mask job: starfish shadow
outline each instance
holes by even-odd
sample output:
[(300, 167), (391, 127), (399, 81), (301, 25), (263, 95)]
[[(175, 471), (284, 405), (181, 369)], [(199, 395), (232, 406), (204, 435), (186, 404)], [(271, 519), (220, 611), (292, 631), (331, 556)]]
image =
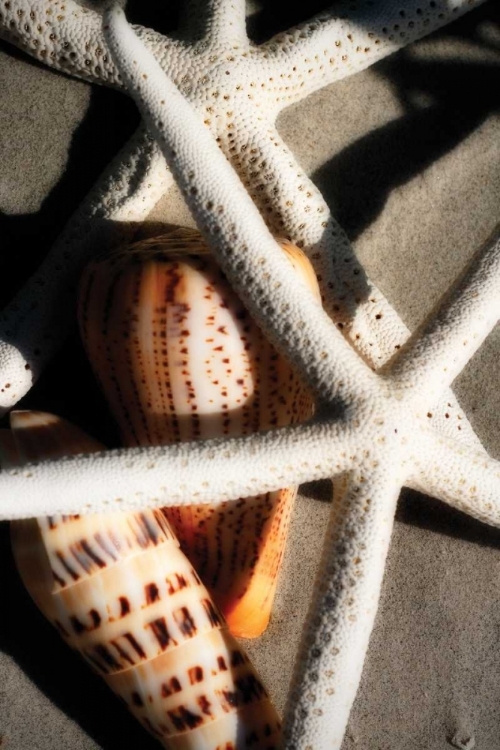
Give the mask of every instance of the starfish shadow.
[(443, 535), (482, 546), (500, 549), (500, 528), (488, 526), (466, 514), (459, 511), (438, 500), (404, 487), (399, 500), (396, 516), (396, 520), (406, 525), (414, 526)]
[[(168, 34), (178, 27), (179, 13), (183, 0), (171, 0), (167, 3), (162, 0), (155, 0), (145, 3), (141, 0), (127, 0), (127, 16), (132, 22), (158, 31), (163, 34)], [(95, 0), (96, 7), (102, 6), (106, 4), (100, 0)]]
[[(406, 183), (452, 150), (482, 124), (492, 113), (500, 110), (500, 94), (498, 87), (499, 65), (492, 62), (465, 62), (459, 59), (448, 61), (417, 60), (414, 53), (405, 49), (374, 66), (372, 70), (390, 83), (405, 111), (401, 117), (368, 134), (348, 147), (315, 172), (313, 179), (322, 192), (334, 215), (353, 241), (360, 236), (377, 218), (382, 211), (392, 191)], [(486, 6), (482, 14), (475, 14), (476, 22), (470, 29), (463, 18), (453, 34), (485, 50), (477, 29), (480, 21), (493, 15)], [(439, 33), (452, 37), (449, 29)]]
[[(0, 229), (4, 248), (0, 261), (0, 272), (3, 279), (9, 278), (9, 285), (4, 283), (0, 289), (0, 305), (4, 306), (44, 258), (73, 212), (89, 191), (110, 160), (133, 133), (139, 122), (139, 116), (131, 101), (120, 93), (99, 87), (92, 87), (89, 105), (85, 115), (73, 134), (64, 172), (36, 213), (11, 215), (0, 211)], [(46, 71), (45, 67), (14, 48), (0, 42), (0, 49), (8, 50), (9, 56), (22, 60), (26, 65)], [(15, 252), (16, 248), (23, 248), (23, 253)]]
[(247, 29), (249, 37), (258, 44), (263, 43), (276, 34), (308, 20), (314, 15), (336, 5), (329, 0), (312, 0), (307, 4), (301, 4), (291, 3), (287, 0), (257, 0), (254, 4), (255, 10), (247, 19)]
[[(11, 215), (0, 211), (0, 235), (2, 239), (2, 253), (0, 257), (0, 275), (5, 281), (0, 288), (0, 304), (3, 308), (37, 268), (61, 232), (69, 218), (91, 188), (110, 160), (133, 133), (139, 122), (139, 115), (133, 103), (119, 92), (92, 87), (88, 110), (72, 136), (66, 166), (59, 180), (44, 200), (36, 213)], [(92, 374), (76, 332), (76, 318), (75, 314), (75, 331), (54, 358), (32, 390), (19, 402), (18, 409), (40, 408), (57, 413), (77, 423), (110, 446), (118, 444), (112, 420)], [(9, 54), (36, 68), (45, 69), (42, 65), (9, 46)], [(8, 420), (5, 416), (0, 422), (0, 426), (8, 426)]]
[[(171, 33), (178, 26), (179, 12), (184, 0), (169, 0), (168, 4), (160, 0), (150, 0), (146, 3), (141, 0), (127, 0), (126, 7), (127, 16), (132, 23), (141, 25), (147, 28), (154, 29), (163, 34)], [(106, 0), (84, 0), (85, 4), (89, 7), (98, 12), (102, 12), (107, 4)]]
[[(466, 514), (459, 511), (433, 497), (428, 496), (411, 489), (403, 487), (399, 498), (395, 520), (406, 525), (414, 526), (453, 538), (486, 547), (500, 549), (500, 529), (483, 523)], [(331, 503), (333, 496), (333, 488), (330, 479), (303, 484), (299, 490), (299, 494), (315, 501), (323, 503)]]

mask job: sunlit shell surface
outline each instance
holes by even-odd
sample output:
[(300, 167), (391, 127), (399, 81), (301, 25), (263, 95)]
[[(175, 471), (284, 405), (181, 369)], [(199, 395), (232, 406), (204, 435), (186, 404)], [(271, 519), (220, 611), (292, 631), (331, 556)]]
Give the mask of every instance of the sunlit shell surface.
[[(179, 549), (178, 542), (160, 510), (104, 516), (55, 516), (12, 523), (13, 552), (23, 581), (37, 605), (70, 645), (89, 662), (146, 728), (170, 750), (235, 750), (260, 747), (269, 750), (278, 746), (280, 724), (265, 689), (248, 658), (228, 630), (227, 626), (188, 559)], [(0, 457), (4, 466), (51, 456), (102, 450), (102, 446), (65, 421), (48, 414), (33, 412), (14, 412), (11, 417), (12, 432), (0, 431)]]
[[(219, 436), (242, 435), (304, 420), (312, 414), (312, 400), (291, 366), (271, 346), (227, 282), (197, 231), (179, 228), (171, 232), (119, 250), (90, 263), (81, 283), (79, 311), (81, 332), (91, 363), (119, 423), (125, 445), (154, 445)], [(249, 637), (259, 635), (268, 624), (297, 487), (291, 487), (228, 503), (165, 509), (165, 515), (174, 527), (182, 547), (217, 602), (234, 634)], [(281, 245), (291, 264), (319, 296), (314, 270), (300, 250), (284, 240)]]

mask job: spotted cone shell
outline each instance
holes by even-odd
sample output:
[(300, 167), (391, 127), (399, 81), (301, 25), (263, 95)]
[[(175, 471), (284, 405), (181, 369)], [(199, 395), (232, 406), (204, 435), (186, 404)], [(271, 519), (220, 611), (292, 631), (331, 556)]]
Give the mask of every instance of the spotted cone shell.
[[(243, 649), (239, 646), (188, 558), (182, 553), (168, 521), (160, 511), (142, 511), (129, 513), (85, 516), (54, 516), (11, 523), (12, 546), (19, 572), (34, 601), (71, 647), (78, 651), (124, 702), (139, 721), (169, 750), (241, 750), (251, 748), (278, 750), (280, 723), (264, 687)], [(3, 466), (69, 454), (99, 451), (104, 448), (76, 427), (53, 415), (36, 412), (14, 412), (11, 416), (11, 431), (0, 430), (0, 459)]]
[[(227, 435), (238, 436), (301, 421), (312, 414), (312, 401), (293, 369), (272, 347), (236, 295), (209, 252), (199, 232), (181, 229), (129, 246), (90, 263), (82, 279), (79, 306), (80, 330), (90, 361), (120, 427), (126, 446), (167, 444), (174, 442)], [(226, 618), (233, 635), (249, 637), (259, 636), (268, 624), (285, 545), (296, 487), (227, 503), (164, 509), (165, 515), (174, 528), (182, 547)], [(319, 297), (316, 277), (303, 252), (285, 241), (280, 244), (291, 263)]]

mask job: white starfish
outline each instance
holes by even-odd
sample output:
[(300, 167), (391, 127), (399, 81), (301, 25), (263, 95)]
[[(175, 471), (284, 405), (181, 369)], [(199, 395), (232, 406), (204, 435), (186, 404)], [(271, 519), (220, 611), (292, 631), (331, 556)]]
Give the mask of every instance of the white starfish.
[[(135, 29), (173, 81), (200, 112), (274, 233), (284, 234), (307, 250), (317, 270), (328, 310), (356, 349), (374, 366), (379, 367), (408, 336), (408, 331), (377, 289), (369, 282), (321, 195), (297, 163), (274, 127), (280, 111), (325, 85), (356, 72), (480, 4), (481, 0), (441, 0), (405, 2), (403, 10), (397, 1), (352, 3), (342, 2), (312, 20), (275, 37), (259, 47), (252, 46), (245, 33), (245, 4), (243, 0), (186, 1), (179, 31), (170, 40), (149, 29)], [(115, 239), (117, 222), (142, 221), (172, 181), (159, 150), (142, 129), (123, 150), (71, 220), (46, 261), (0, 317), (0, 410), (10, 408), (27, 392), (65, 336), (70, 324), (74, 285), (82, 267), (94, 247)], [(119, 88), (122, 83), (103, 36), (100, 15), (69, 0), (6, 0), (0, 13), (0, 34), (46, 64), (85, 79)], [(459, 408), (452, 394), (446, 396), (454, 411)], [(442, 418), (443, 428), (450, 432), (453, 421)]]
[(164, 153), (217, 257), (253, 312), (281, 348), (292, 358), (324, 406), (322, 417), (309, 424), (243, 439), (190, 444), (170, 448), (111, 452), (5, 472), (0, 478), (0, 490), (7, 499), (5, 514), (14, 517), (60, 512), (99, 511), (156, 503), (161, 505), (229, 499), (320, 477), (343, 475), (342, 491), (334, 506), (317, 589), (288, 707), (284, 741), (287, 748), (339, 747), (357, 685), (378, 599), (397, 495), (403, 483), (439, 497), (486, 522), (500, 525), (500, 465), (483, 454), (472, 451), (428, 428), (427, 414), (489, 332), (500, 315), (500, 245), (497, 235), (476, 259), (456, 291), (377, 376), (358, 357), (284, 261), (259, 214), (197, 115), (135, 39), (119, 10), (109, 16), (108, 42)]

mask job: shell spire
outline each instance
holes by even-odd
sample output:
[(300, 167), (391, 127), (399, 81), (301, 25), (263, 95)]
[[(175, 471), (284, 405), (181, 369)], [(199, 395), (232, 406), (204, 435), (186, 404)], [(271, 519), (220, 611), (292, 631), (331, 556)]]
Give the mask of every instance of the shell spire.
[[(236, 750), (256, 746), (270, 750), (277, 750), (281, 724), (263, 685), (243, 649), (239, 646), (190, 562), (181, 551), (177, 540), (161, 510), (144, 512), (86, 516), (57, 516), (12, 522), (11, 529), (13, 551), (21, 577), (36, 604), (64, 638), (110, 686), (142, 724), (169, 750)], [(103, 450), (101, 445), (65, 420), (39, 412), (14, 412), (11, 416), (12, 431), (0, 431), (0, 462), (10, 465), (73, 453)]]
[[(79, 307), (80, 329), (91, 363), (118, 423), (126, 446), (153, 445), (220, 436), (237, 436), (301, 421), (312, 415), (312, 400), (294, 370), (272, 347), (235, 294), (197, 231), (180, 228), (168, 234), (146, 240), (92, 261), (82, 279)], [(258, 637), (268, 624), (297, 487), (290, 487), (230, 503), (164, 509), (165, 515), (172, 524), (183, 549), (209, 589), (235, 636)], [(319, 295), (316, 278), (310, 264), (300, 250), (284, 240), (280, 242), (284, 252), (303, 279)]]

